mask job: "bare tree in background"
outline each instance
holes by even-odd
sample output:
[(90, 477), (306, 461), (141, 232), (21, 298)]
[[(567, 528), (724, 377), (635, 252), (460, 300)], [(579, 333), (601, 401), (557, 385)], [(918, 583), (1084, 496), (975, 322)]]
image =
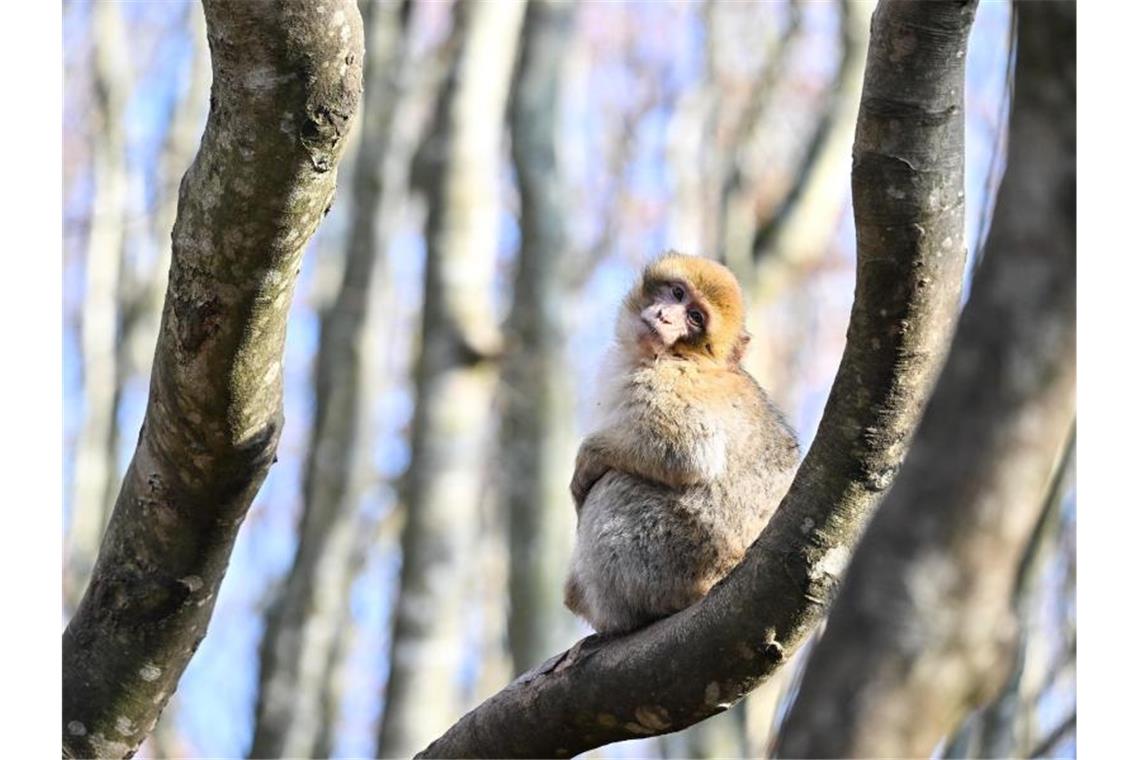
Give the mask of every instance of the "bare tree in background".
[(520, 3), (458, 3), (453, 28), (460, 47), (438, 103), (431, 135), (420, 149), (415, 176), (428, 195), (427, 250), (420, 352), (415, 372), (416, 402), (412, 433), (412, 460), (407, 474), (401, 572), (378, 752), (381, 757), (408, 756), (453, 719), (464, 704), (457, 668), (465, 649), (465, 581), (474, 581), (463, 566), (477, 562), (464, 551), (474, 544), (484, 462), (479, 453), (487, 449), (500, 339), (489, 302), (498, 231), (502, 128), (512, 67), (524, 6)]
[[(167, 296), (151, 380), (151, 392), (138, 446), (121, 489), (86, 592), (63, 637), (62, 737), (64, 757), (131, 756), (152, 728), (206, 629), (238, 528), (272, 462), (282, 423), (281, 361), (287, 313), (303, 247), (332, 202), (337, 165), (360, 93), (363, 49), (359, 15), (353, 3), (299, 0), (267, 5), (206, 1), (205, 9), (214, 73), (210, 115), (200, 150), (182, 183)], [(344, 31), (329, 36), (329, 24)]]
[(754, 134), (738, 153), (738, 163), (731, 187), (725, 194), (725, 260), (737, 271), (749, 294), (749, 323), (766, 327), (757, 330), (745, 366), (780, 397), (780, 389), (789, 389), (795, 384), (788, 368), (794, 366), (790, 352), (800, 342), (780, 334), (770, 316), (778, 300), (792, 291), (797, 282), (827, 255), (847, 199), (847, 190), (840, 180), (847, 164), (859, 106), (860, 89), (867, 56), (872, 4), (858, 0), (841, 0), (837, 8), (841, 19), (839, 65), (818, 120), (808, 140), (801, 163), (792, 174), (795, 178), (766, 219), (757, 216), (756, 199), (761, 187), (763, 153), (757, 152), (764, 133)]
[(512, 99), (512, 149), (519, 182), (521, 239), (511, 313), (507, 322), (502, 389), (504, 406), (501, 425), (501, 485), (509, 521), (510, 553), (508, 635), (516, 675), (539, 663), (553, 650), (573, 640), (572, 618), (562, 607), (561, 585), (568, 562), (574, 514), (568, 491), (574, 453), (571, 426), (573, 398), (563, 355), (566, 329), (562, 317), (567, 300), (561, 262), (566, 249), (564, 181), (555, 149), (563, 65), (575, 8), (565, 0), (537, 0), (528, 4)]
[(322, 316), (315, 377), (316, 408), (303, 480), (303, 504), (296, 555), (284, 584), (267, 613), (266, 630), (261, 644), (258, 698), (250, 758), (327, 756), (328, 747), (317, 747), (321, 736), (328, 737), (340, 702), (329, 686), (339, 635), (348, 625), (349, 590), (353, 575), (358, 506), (367, 474), (370, 437), (368, 409), (376, 381), (367, 371), (365, 336), (379, 261), (389, 232), (378, 228), (383, 192), (383, 171), (399, 96), (409, 4), (392, 2), (369, 2), (364, 5), (365, 44), (368, 54), (360, 129), (364, 132), (353, 164), (350, 230), (340, 286), (333, 303)]
[(588, 639), (522, 676), (467, 715), (421, 753), (425, 757), (484, 756), (506, 757), (567, 756), (614, 741), (675, 731), (730, 707), (786, 661), (822, 617), (854, 544), (897, 471), (945, 355), (956, 319), (964, 259), (964, 51), (975, 8), (974, 3), (886, 1), (875, 15), (854, 150), (853, 185), (858, 246), (856, 291), (845, 352), (815, 440), (779, 510), (739, 567), (697, 604), (631, 635), (609, 640)]
[(1075, 3), (1019, 3), (1018, 50), (1007, 167), (988, 242), (948, 363), (907, 460), (907, 467), (863, 540), (826, 632), (810, 660), (799, 696), (781, 735), (781, 753), (791, 757), (927, 756), (967, 713), (995, 696), (1008, 669), (1017, 626), (1012, 604), (1020, 560), (1043, 506), (1053, 470), (1072, 424), (1075, 400), (1076, 87), (1075, 66)]
[(126, 134), (124, 116), (131, 80), (121, 5), (115, 3), (95, 3), (91, 12), (93, 47), (92, 73), (96, 120), (92, 136), (93, 197), (91, 203), (91, 223), (86, 254), (83, 305), (81, 317), (81, 342), (84, 414), (76, 448), (71, 523), (67, 539), (67, 565), (65, 573), (65, 610), (73, 611), (88, 580), (113, 501), (116, 470), (114, 453), (117, 374), (116, 362), (119, 313), (119, 286), (124, 250), (124, 218), (127, 202)]
[[(1076, 562), (1072, 523), (1063, 519), (1064, 502), (1073, 495), (1076, 426), (1070, 433), (1063, 459), (1056, 469), (1046, 503), (1020, 562), (1011, 600), (1018, 618), (1019, 634), (1009, 673), (999, 694), (994, 700), (966, 718), (946, 740), (943, 756), (947, 758), (984, 757), (1044, 757), (1065, 734), (1041, 736), (1038, 714), (1038, 708), (1048, 696), (1047, 692), (1062, 678), (1075, 678), (1076, 637), (1075, 620), (1069, 604), (1053, 605), (1050, 596), (1061, 595), (1071, 602), (1075, 597), (1071, 571)], [(1049, 580), (1060, 569), (1064, 574), (1064, 583), (1052, 584)], [(1041, 619), (1045, 615), (1053, 630), (1047, 630)]]

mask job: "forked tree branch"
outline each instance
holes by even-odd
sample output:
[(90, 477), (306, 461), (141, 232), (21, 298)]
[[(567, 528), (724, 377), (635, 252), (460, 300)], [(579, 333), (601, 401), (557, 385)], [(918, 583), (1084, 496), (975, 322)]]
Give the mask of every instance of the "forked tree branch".
[(524, 675), (473, 710), (421, 753), (420, 757), (565, 757), (612, 742), (676, 731), (730, 707), (784, 663), (821, 618), (836, 587), (851, 548), (897, 471), (941, 365), (956, 321), (964, 260), (964, 132), (963, 105), (965, 46), (977, 2), (883, 1), (875, 15), (854, 149), (853, 186), (858, 249), (856, 288), (846, 347), (816, 439), (773, 521), (750, 549), (741, 565), (700, 603), (634, 634), (602, 642), (593, 636)]
[(332, 202), (337, 166), (360, 94), (363, 49), (360, 17), (353, 0), (287, 0), (265, 3), (204, 0), (213, 71), (210, 114), (199, 152), (181, 185), (169, 281), (145, 417), (138, 445), (122, 486), (88, 588), (63, 637), (63, 753), (65, 757), (129, 757), (151, 729), (205, 633), (239, 525), (273, 461), (282, 423), (282, 360), (286, 318), (304, 246)]

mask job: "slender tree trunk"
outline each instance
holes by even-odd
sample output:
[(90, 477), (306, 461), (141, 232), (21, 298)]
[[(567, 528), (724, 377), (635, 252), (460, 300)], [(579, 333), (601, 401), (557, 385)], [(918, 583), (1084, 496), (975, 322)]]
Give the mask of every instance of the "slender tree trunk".
[(407, 8), (396, 2), (366, 3), (364, 17), (368, 61), (361, 121), (363, 134), (353, 168), (350, 231), (341, 283), (333, 305), (322, 316), (315, 377), (316, 406), (303, 483), (304, 502), (297, 553), (279, 596), (271, 604), (260, 649), (260, 680), (250, 757), (312, 757), (330, 708), (325, 690), (339, 633), (346, 624), (353, 544), (358, 524), (356, 510), (363, 484), (370, 438), (367, 419), (374, 377), (368, 377), (364, 340), (377, 262), (383, 254), (386, 231), (377, 229), (383, 188), (382, 174), (397, 101)]
[(562, 609), (562, 579), (568, 562), (574, 512), (568, 489), (574, 445), (571, 434), (572, 396), (564, 359), (565, 330), (563, 312), (566, 301), (560, 265), (566, 246), (564, 185), (555, 150), (563, 63), (569, 41), (574, 9), (567, 0), (537, 0), (528, 5), (512, 101), (512, 149), (519, 180), (521, 241), (511, 314), (508, 319), (502, 392), (504, 406), (500, 440), (502, 493), (509, 522), (510, 563), (508, 636), (516, 675), (541, 662), (553, 649), (573, 643), (572, 617)]
[(1058, 2), (1018, 4), (1018, 52), (1007, 167), (985, 256), (978, 271), (946, 369), (908, 457), (906, 469), (859, 548), (848, 582), (808, 667), (800, 694), (783, 731), (780, 753), (788, 757), (927, 756), (967, 713), (993, 697), (1003, 681), (1018, 628), (1011, 604), (1019, 564), (1073, 419), (1075, 396), (1075, 4)]
[(116, 365), (119, 312), (119, 286), (124, 244), (124, 217), (127, 201), (126, 139), (124, 114), (131, 81), (122, 9), (118, 3), (97, 3), (92, 7), (93, 85), (97, 119), (91, 140), (93, 189), (90, 232), (86, 254), (80, 349), (82, 357), (83, 417), (76, 448), (71, 523), (67, 542), (64, 602), (66, 611), (73, 612), (88, 581), (111, 508), (109, 497), (117, 472), (113, 441), (117, 396), (117, 369)]
[(351, 2), (292, 0), (271, 4), (205, 2), (205, 9), (214, 73), (210, 115), (200, 150), (182, 184), (173, 238), (172, 264), (145, 420), (86, 592), (63, 637), (63, 751), (67, 757), (130, 756), (152, 728), (206, 630), (238, 528), (274, 458), (282, 421), (281, 363), (287, 313), (303, 248), (332, 202), (337, 164), (360, 95), (363, 49), (359, 15)]
[(727, 709), (782, 665), (821, 619), (859, 534), (895, 475), (942, 363), (956, 321), (964, 261), (964, 52), (975, 3), (887, 1), (877, 11), (854, 150), (853, 184), (858, 245), (856, 288), (846, 347), (815, 441), (774, 518), (738, 567), (701, 602), (640, 631), (615, 639), (590, 638), (530, 671), (472, 711), (427, 748), (419, 756), (566, 757), (610, 742), (675, 731)]
[(464, 609), (472, 577), (466, 568), (475, 561), (468, 552), (475, 540), (479, 499), (490, 427), (490, 405), (497, 374), (494, 357), (500, 340), (489, 302), (498, 231), (502, 128), (514, 54), (524, 7), (521, 3), (459, 3), (454, 24), (461, 49), (441, 95), (432, 134), (421, 148), (415, 173), (428, 190), (427, 252), (420, 354), (415, 372), (416, 406), (412, 428), (412, 454), (405, 497), (407, 514), (402, 540), (403, 558), (379, 746), (380, 757), (407, 756), (452, 721), (465, 704), (457, 679), (464, 646)]

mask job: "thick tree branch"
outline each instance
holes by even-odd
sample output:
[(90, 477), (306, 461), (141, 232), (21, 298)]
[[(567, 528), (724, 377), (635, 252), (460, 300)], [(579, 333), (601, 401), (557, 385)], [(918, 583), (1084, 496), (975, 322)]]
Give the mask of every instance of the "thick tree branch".
[(337, 165), (361, 90), (362, 34), (359, 14), (350, 0), (288, 0), (278, 3), (204, 2), (214, 76), (210, 114), (199, 152), (181, 185), (170, 276), (143, 428), (108, 527), (89, 586), (63, 637), (63, 749), (65, 757), (130, 756), (153, 726), (205, 632), (239, 526), (273, 459), (282, 423), (281, 365), (287, 313), (303, 247), (332, 202)]
[(593, 636), (523, 676), (471, 712), (421, 753), (423, 757), (512, 757), (569, 756), (606, 743), (679, 730), (732, 705), (785, 661), (821, 618), (853, 544), (902, 460), (955, 324), (965, 252), (963, 222), (963, 104), (965, 45), (976, 4), (955, 2), (915, 3), (887, 0), (876, 13), (855, 146), (853, 180), (858, 247), (856, 290), (846, 348), (815, 442), (774, 519), (737, 569), (700, 603), (641, 631), (603, 643)]
[(799, 696), (782, 732), (781, 753), (790, 757), (926, 757), (963, 716), (995, 696), (1008, 669), (1018, 628), (1012, 607), (1019, 566), (1073, 418), (1075, 399), (1076, 162), (1075, 5), (1060, 2), (1018, 4), (1019, 38), (1008, 164), (988, 244), (945, 369), (907, 460), (907, 467), (859, 547), (848, 581), (809, 664)]

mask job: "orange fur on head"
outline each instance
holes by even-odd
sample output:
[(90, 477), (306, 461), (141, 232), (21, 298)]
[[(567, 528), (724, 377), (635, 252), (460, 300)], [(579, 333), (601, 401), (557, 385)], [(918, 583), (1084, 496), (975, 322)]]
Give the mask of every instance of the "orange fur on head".
[(744, 329), (744, 307), (741, 287), (732, 272), (726, 267), (710, 259), (682, 254), (671, 251), (646, 265), (640, 284), (627, 297), (626, 306), (636, 313), (639, 305), (662, 283), (681, 282), (686, 284), (694, 296), (706, 306), (708, 317), (703, 336), (698, 346), (676, 346), (676, 350), (707, 356), (720, 363), (739, 364), (750, 337)]

